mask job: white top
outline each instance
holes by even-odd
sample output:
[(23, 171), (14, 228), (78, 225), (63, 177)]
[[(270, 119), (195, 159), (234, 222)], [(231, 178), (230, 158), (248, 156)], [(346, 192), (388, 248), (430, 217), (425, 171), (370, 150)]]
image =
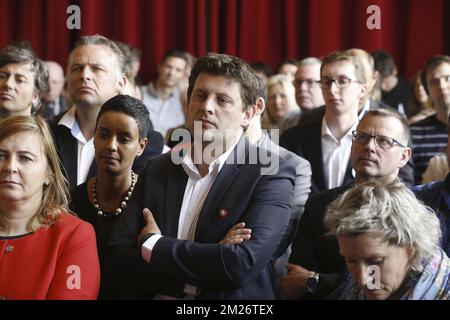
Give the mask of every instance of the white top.
[(148, 85), (142, 87), (142, 91), (143, 95), (142, 100), (146, 106), (150, 114), (150, 118), (152, 122), (154, 130), (160, 132), (165, 137), (167, 132), (169, 129), (179, 127), (185, 123), (185, 119), (180, 99), (180, 90), (176, 87), (166, 100), (161, 100), (156, 93), (153, 82)]
[(325, 185), (327, 189), (330, 189), (342, 186), (345, 174), (350, 158), (352, 139), (352, 131), (356, 130), (359, 121), (356, 121), (351, 128), (340, 140), (335, 138), (328, 126), (324, 117), (322, 121), (321, 137), (324, 173)]
[(95, 151), (93, 143), (93, 138), (87, 140), (82, 133), (77, 120), (75, 116), (75, 106), (71, 107), (67, 113), (62, 117), (58, 123), (58, 125), (63, 125), (70, 129), (72, 135), (77, 141), (77, 185), (84, 183), (86, 180), (88, 175), (89, 169), (95, 157)]

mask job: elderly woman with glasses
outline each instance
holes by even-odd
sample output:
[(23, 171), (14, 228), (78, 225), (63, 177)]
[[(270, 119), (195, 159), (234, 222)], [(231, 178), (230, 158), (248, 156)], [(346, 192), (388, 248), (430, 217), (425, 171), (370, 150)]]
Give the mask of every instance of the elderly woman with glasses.
[(398, 181), (384, 186), (378, 182), (369, 181), (349, 190), (330, 205), (324, 221), (329, 233), (337, 237), (340, 253), (344, 259), (351, 276), (333, 295), (346, 300), (383, 300), (388, 299), (411, 300), (438, 300), (450, 298), (450, 261), (444, 252), (439, 247), (440, 232), (439, 221), (434, 212), (420, 203), (411, 191)]

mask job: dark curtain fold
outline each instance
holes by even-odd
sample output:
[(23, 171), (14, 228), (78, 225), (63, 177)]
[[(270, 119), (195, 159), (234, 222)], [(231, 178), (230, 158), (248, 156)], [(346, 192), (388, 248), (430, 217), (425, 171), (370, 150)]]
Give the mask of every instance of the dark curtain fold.
[[(450, 52), (450, 3), (444, 0), (94, 0), (0, 0), (0, 48), (18, 40), (27, 40), (43, 59), (55, 60), (65, 66), (68, 54), (75, 41), (82, 35), (98, 33), (141, 48), (143, 52), (141, 78), (146, 82), (155, 76), (157, 65), (166, 49), (177, 47), (185, 49), (196, 55), (202, 55), (208, 51), (213, 51), (237, 55), (251, 62), (259, 60), (267, 62), (274, 68), (282, 58), (302, 58), (308, 56), (322, 56), (334, 50), (352, 47), (359, 47), (368, 50), (382, 49), (390, 51), (398, 63), (400, 74), (409, 77), (422, 65), (425, 59), (434, 54)], [(68, 16), (66, 9), (73, 3), (81, 8), (81, 30), (67, 30), (66, 23)], [(377, 5), (381, 10), (381, 30), (369, 30), (366, 26), (368, 15), (365, 10), (371, 5)]]

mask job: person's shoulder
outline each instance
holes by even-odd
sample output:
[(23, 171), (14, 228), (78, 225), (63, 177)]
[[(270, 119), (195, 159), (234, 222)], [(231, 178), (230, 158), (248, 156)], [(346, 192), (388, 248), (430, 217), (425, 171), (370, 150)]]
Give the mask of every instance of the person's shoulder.
[(439, 123), (435, 114), (434, 114), (412, 124), (410, 125), (411, 129), (416, 129), (421, 128), (432, 125), (435, 125)]
[(285, 148), (280, 146), (278, 151), (280, 155), (280, 157), (284, 158), (287, 162), (295, 166), (296, 167), (300, 167), (306, 169), (307, 167), (310, 168), (311, 166), (309, 161), (302, 157), (292, 152)]
[(72, 236), (76, 236), (79, 238), (88, 238), (95, 237), (95, 232), (93, 227), (90, 223), (86, 222), (69, 212), (62, 212), (57, 215), (53, 224), (48, 228), (50, 232), (54, 234), (58, 238), (69, 238)]
[(421, 198), (426, 198), (433, 194), (438, 193), (439, 193), (445, 189), (445, 180), (437, 180), (439, 181), (435, 181), (425, 184), (417, 185), (412, 187), (411, 190), (418, 198), (423, 199)]
[(299, 124), (303, 124), (304, 123), (320, 121), (323, 117), (325, 114), (325, 105), (318, 107), (302, 113), (301, 118), (300, 116)]
[(317, 193), (311, 194), (308, 200), (307, 199), (307, 204), (312, 205), (324, 205), (326, 206), (351, 187), (351, 185), (345, 185), (339, 187), (327, 190), (322, 191)]

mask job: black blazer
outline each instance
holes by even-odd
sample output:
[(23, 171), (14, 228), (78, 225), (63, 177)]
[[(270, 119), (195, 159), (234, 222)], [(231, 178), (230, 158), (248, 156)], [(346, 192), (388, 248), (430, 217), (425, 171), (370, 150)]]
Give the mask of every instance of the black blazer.
[[(300, 122), (298, 126), (289, 129), (280, 137), (280, 146), (284, 147), (309, 161), (312, 169), (312, 183), (311, 192), (314, 193), (326, 190), (323, 163), (321, 139), (321, 126), (325, 111), (325, 107), (321, 107), (316, 110), (311, 111), (306, 119)], [(411, 158), (406, 165), (399, 170), (399, 176), (404, 183), (409, 187), (414, 184), (414, 172)], [(347, 164), (342, 186), (351, 183), (354, 179), (352, 172), (352, 167), (350, 159)]]
[[(125, 286), (125, 291), (129, 291), (130, 286), (135, 286), (138, 292), (137, 298), (151, 298), (155, 293), (181, 297), (185, 283), (193, 285), (201, 289), (198, 299), (274, 299), (276, 290), (272, 257), (285, 231), (289, 221), (295, 180), (295, 169), (280, 158), (279, 171), (272, 175), (260, 175), (261, 163), (249, 164), (249, 152), (258, 152), (258, 148), (250, 145), (246, 139), (242, 138), (228, 159), (244, 159), (246, 164), (241, 162), (225, 163), (207, 196), (200, 213), (195, 234), (195, 241), (179, 240), (177, 236), (180, 211), (188, 177), (181, 165), (173, 163), (170, 153), (148, 161), (140, 176), (128, 208), (121, 218), (110, 242), (111, 255), (109, 261), (110, 278), (109, 282), (118, 287)], [(163, 235), (157, 242), (152, 252), (150, 263), (144, 262), (135, 241), (144, 224), (142, 211), (145, 207), (150, 208)], [(243, 221), (252, 231), (251, 239), (239, 245), (222, 245), (218, 243), (235, 224)], [(218, 213), (225, 208), (228, 214), (224, 217)]]
[(342, 271), (345, 270), (345, 263), (339, 252), (338, 244), (336, 239), (326, 235), (327, 231), (323, 222), (328, 205), (339, 196), (349, 189), (353, 185), (346, 185), (341, 187), (328, 190), (311, 195), (306, 204), (304, 213), (300, 221), (298, 233), (292, 244), (292, 251), (289, 262), (302, 266), (308, 270), (320, 273), (319, 282), (314, 294), (315, 298), (323, 299), (337, 287), (339, 283), (339, 277)]
[[(58, 125), (59, 120), (61, 119), (63, 115), (61, 115), (50, 122), (50, 126), (55, 144), (67, 178), (71, 188), (76, 187), (77, 185), (77, 155), (78, 149), (77, 140), (72, 135), (70, 129), (63, 125)], [(148, 129), (147, 137), (149, 141), (142, 155), (135, 160), (132, 167), (135, 172), (138, 173), (144, 165), (146, 160), (150, 159), (161, 154), (164, 146), (163, 137), (159, 132), (154, 131), (152, 126)], [(97, 175), (97, 166), (94, 159), (89, 169), (87, 179), (89, 179)]]
[[(298, 155), (304, 158), (310, 162), (312, 170), (312, 181), (311, 192), (316, 193), (327, 189), (325, 185), (325, 176), (324, 172), (321, 139), (321, 124), (323, 116), (318, 113), (307, 121), (303, 122), (299, 125), (288, 130), (281, 136), (280, 145), (281, 146)], [(346, 165), (346, 169), (343, 183), (344, 185), (350, 183), (354, 180), (352, 173), (352, 167), (350, 161)]]

